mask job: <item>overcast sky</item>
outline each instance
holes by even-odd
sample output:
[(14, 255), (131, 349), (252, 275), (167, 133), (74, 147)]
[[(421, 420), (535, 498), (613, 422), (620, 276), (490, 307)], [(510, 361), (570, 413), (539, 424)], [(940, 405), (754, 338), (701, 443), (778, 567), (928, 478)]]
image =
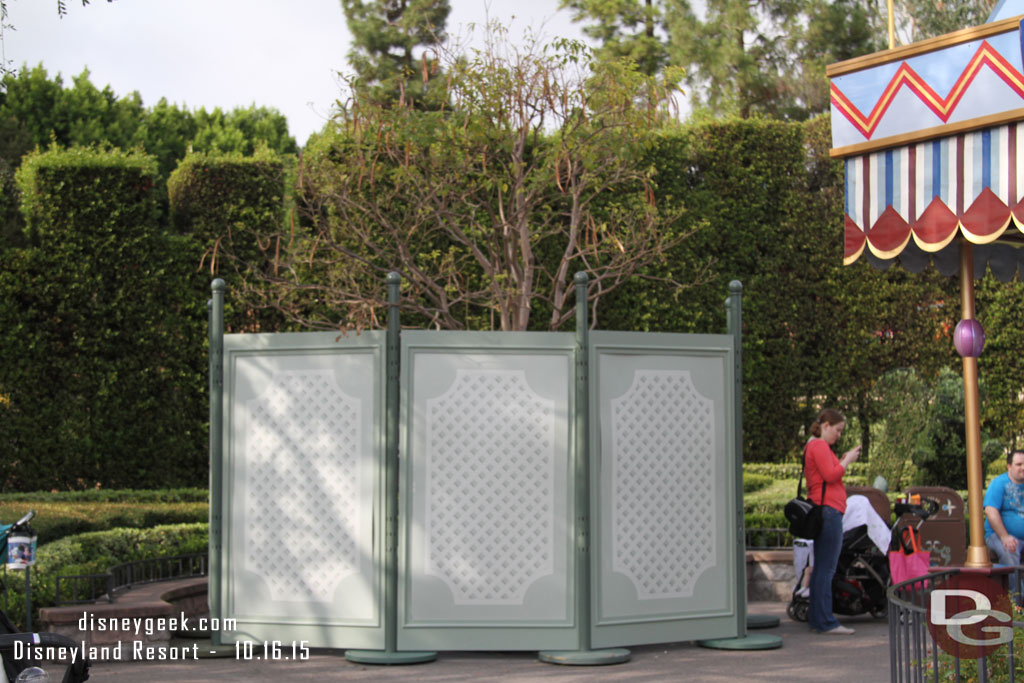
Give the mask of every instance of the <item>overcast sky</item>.
[[(10, 24), (15, 28), (3, 33), (3, 55), (13, 68), (42, 63), (52, 79), (59, 71), (66, 85), (87, 66), (91, 82), (99, 88), (109, 85), (119, 97), (138, 90), (146, 107), (156, 104), (161, 97), (189, 108), (226, 109), (254, 104), (276, 108), (287, 117), (291, 132), (301, 146), (311, 133), (321, 128), (341, 90), (335, 73), (348, 70), (346, 58), (350, 42), (339, 0), (117, 0), (112, 3), (94, 0), (85, 8), (79, 0), (66, 0), (68, 12), (62, 19), (57, 14), (57, 0), (7, 0)], [(483, 25), (488, 17), (511, 23), (510, 37), (520, 37), (529, 26), (548, 37), (582, 37), (566, 11), (558, 11), (558, 0), (450, 0), (453, 8), (448, 24), (449, 33), (463, 35), (471, 23)]]

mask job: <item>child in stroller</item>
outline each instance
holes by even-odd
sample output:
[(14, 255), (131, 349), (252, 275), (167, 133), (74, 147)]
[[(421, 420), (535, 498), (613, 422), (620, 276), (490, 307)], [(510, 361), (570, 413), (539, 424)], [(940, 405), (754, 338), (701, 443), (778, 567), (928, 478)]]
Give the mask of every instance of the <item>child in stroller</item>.
[[(833, 585), (833, 611), (838, 614), (851, 615), (870, 613), (877, 618), (885, 616), (887, 610), (886, 589), (889, 583), (889, 573), (887, 555), (891, 530), (871, 505), (870, 501), (863, 495), (851, 495), (847, 500), (847, 510), (843, 518), (843, 541)], [(794, 564), (797, 580), (786, 613), (796, 621), (807, 621), (809, 608), (809, 583), (813, 560), (813, 540), (794, 539)]]

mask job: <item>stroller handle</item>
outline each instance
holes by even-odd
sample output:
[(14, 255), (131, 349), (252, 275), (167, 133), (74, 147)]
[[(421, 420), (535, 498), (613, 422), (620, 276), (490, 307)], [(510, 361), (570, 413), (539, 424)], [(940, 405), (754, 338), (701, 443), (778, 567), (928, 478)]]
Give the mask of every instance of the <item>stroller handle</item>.
[(941, 507), (939, 502), (933, 499), (922, 497), (921, 504), (901, 503), (894, 504), (894, 512), (897, 518), (901, 517), (905, 514), (910, 514), (919, 517), (922, 522), (940, 511)]
[(20, 526), (28, 523), (36, 514), (36, 510), (29, 510), (22, 518), (15, 522), (14, 526)]

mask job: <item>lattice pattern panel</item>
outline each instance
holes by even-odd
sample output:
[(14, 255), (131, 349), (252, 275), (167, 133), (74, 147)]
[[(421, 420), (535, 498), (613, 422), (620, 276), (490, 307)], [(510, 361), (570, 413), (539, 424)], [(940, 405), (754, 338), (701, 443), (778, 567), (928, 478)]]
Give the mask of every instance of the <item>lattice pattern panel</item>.
[(427, 514), (426, 518), (427, 572), (443, 580), (451, 589), (455, 604), (523, 604), (527, 590), (534, 581), (554, 571), (554, 541), (553, 537), (555, 432), (554, 402), (532, 391), (522, 370), (457, 369), (455, 381), (443, 395), (426, 401)]
[(715, 535), (715, 426), (713, 401), (698, 392), (688, 371), (637, 370), (628, 393), (611, 401), (612, 430), (613, 570), (631, 578), (641, 600), (648, 600), (692, 596), (698, 579), (704, 571), (713, 566), (716, 554)]
[(265, 578), (273, 600), (331, 603), (338, 583), (360, 569), (360, 530), (361, 427), (361, 402), (342, 391), (329, 370), (276, 372), (266, 392), (245, 403), (249, 428), (245, 448), (246, 496), (245, 543), (247, 568)]

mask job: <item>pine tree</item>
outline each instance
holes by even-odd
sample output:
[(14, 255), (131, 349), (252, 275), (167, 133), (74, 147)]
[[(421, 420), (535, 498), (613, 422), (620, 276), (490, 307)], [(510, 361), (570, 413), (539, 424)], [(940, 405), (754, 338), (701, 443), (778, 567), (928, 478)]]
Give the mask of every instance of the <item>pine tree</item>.
[[(670, 65), (685, 68), (692, 104), (713, 115), (766, 116), (785, 119), (802, 119), (828, 110), (829, 90), (824, 70), (828, 64), (884, 49), (887, 45), (885, 4), (879, 0), (709, 0), (699, 3), (692, 0), (561, 0), (561, 7), (572, 9), (574, 20), (583, 24), (584, 34), (600, 43), (597, 54), (603, 60), (631, 56), (645, 74), (654, 75)], [(984, 22), (993, 0), (900, 0), (895, 7), (898, 42), (902, 44)]]
[(596, 56), (601, 60), (628, 57), (634, 60), (640, 72), (650, 76), (656, 75), (667, 65), (669, 60), (666, 18), (684, 4), (686, 0), (561, 0), (560, 7), (564, 9), (572, 9), (575, 22), (588, 22), (583, 29), (584, 34), (600, 43)]
[(445, 26), (450, 10), (449, 0), (340, 0), (354, 44), (347, 58), (356, 75), (358, 90), (379, 102), (404, 102), (428, 109), (439, 105), (440, 88), (431, 88), (431, 81), (439, 75), (436, 53), (431, 47), (439, 45), (445, 38)]

